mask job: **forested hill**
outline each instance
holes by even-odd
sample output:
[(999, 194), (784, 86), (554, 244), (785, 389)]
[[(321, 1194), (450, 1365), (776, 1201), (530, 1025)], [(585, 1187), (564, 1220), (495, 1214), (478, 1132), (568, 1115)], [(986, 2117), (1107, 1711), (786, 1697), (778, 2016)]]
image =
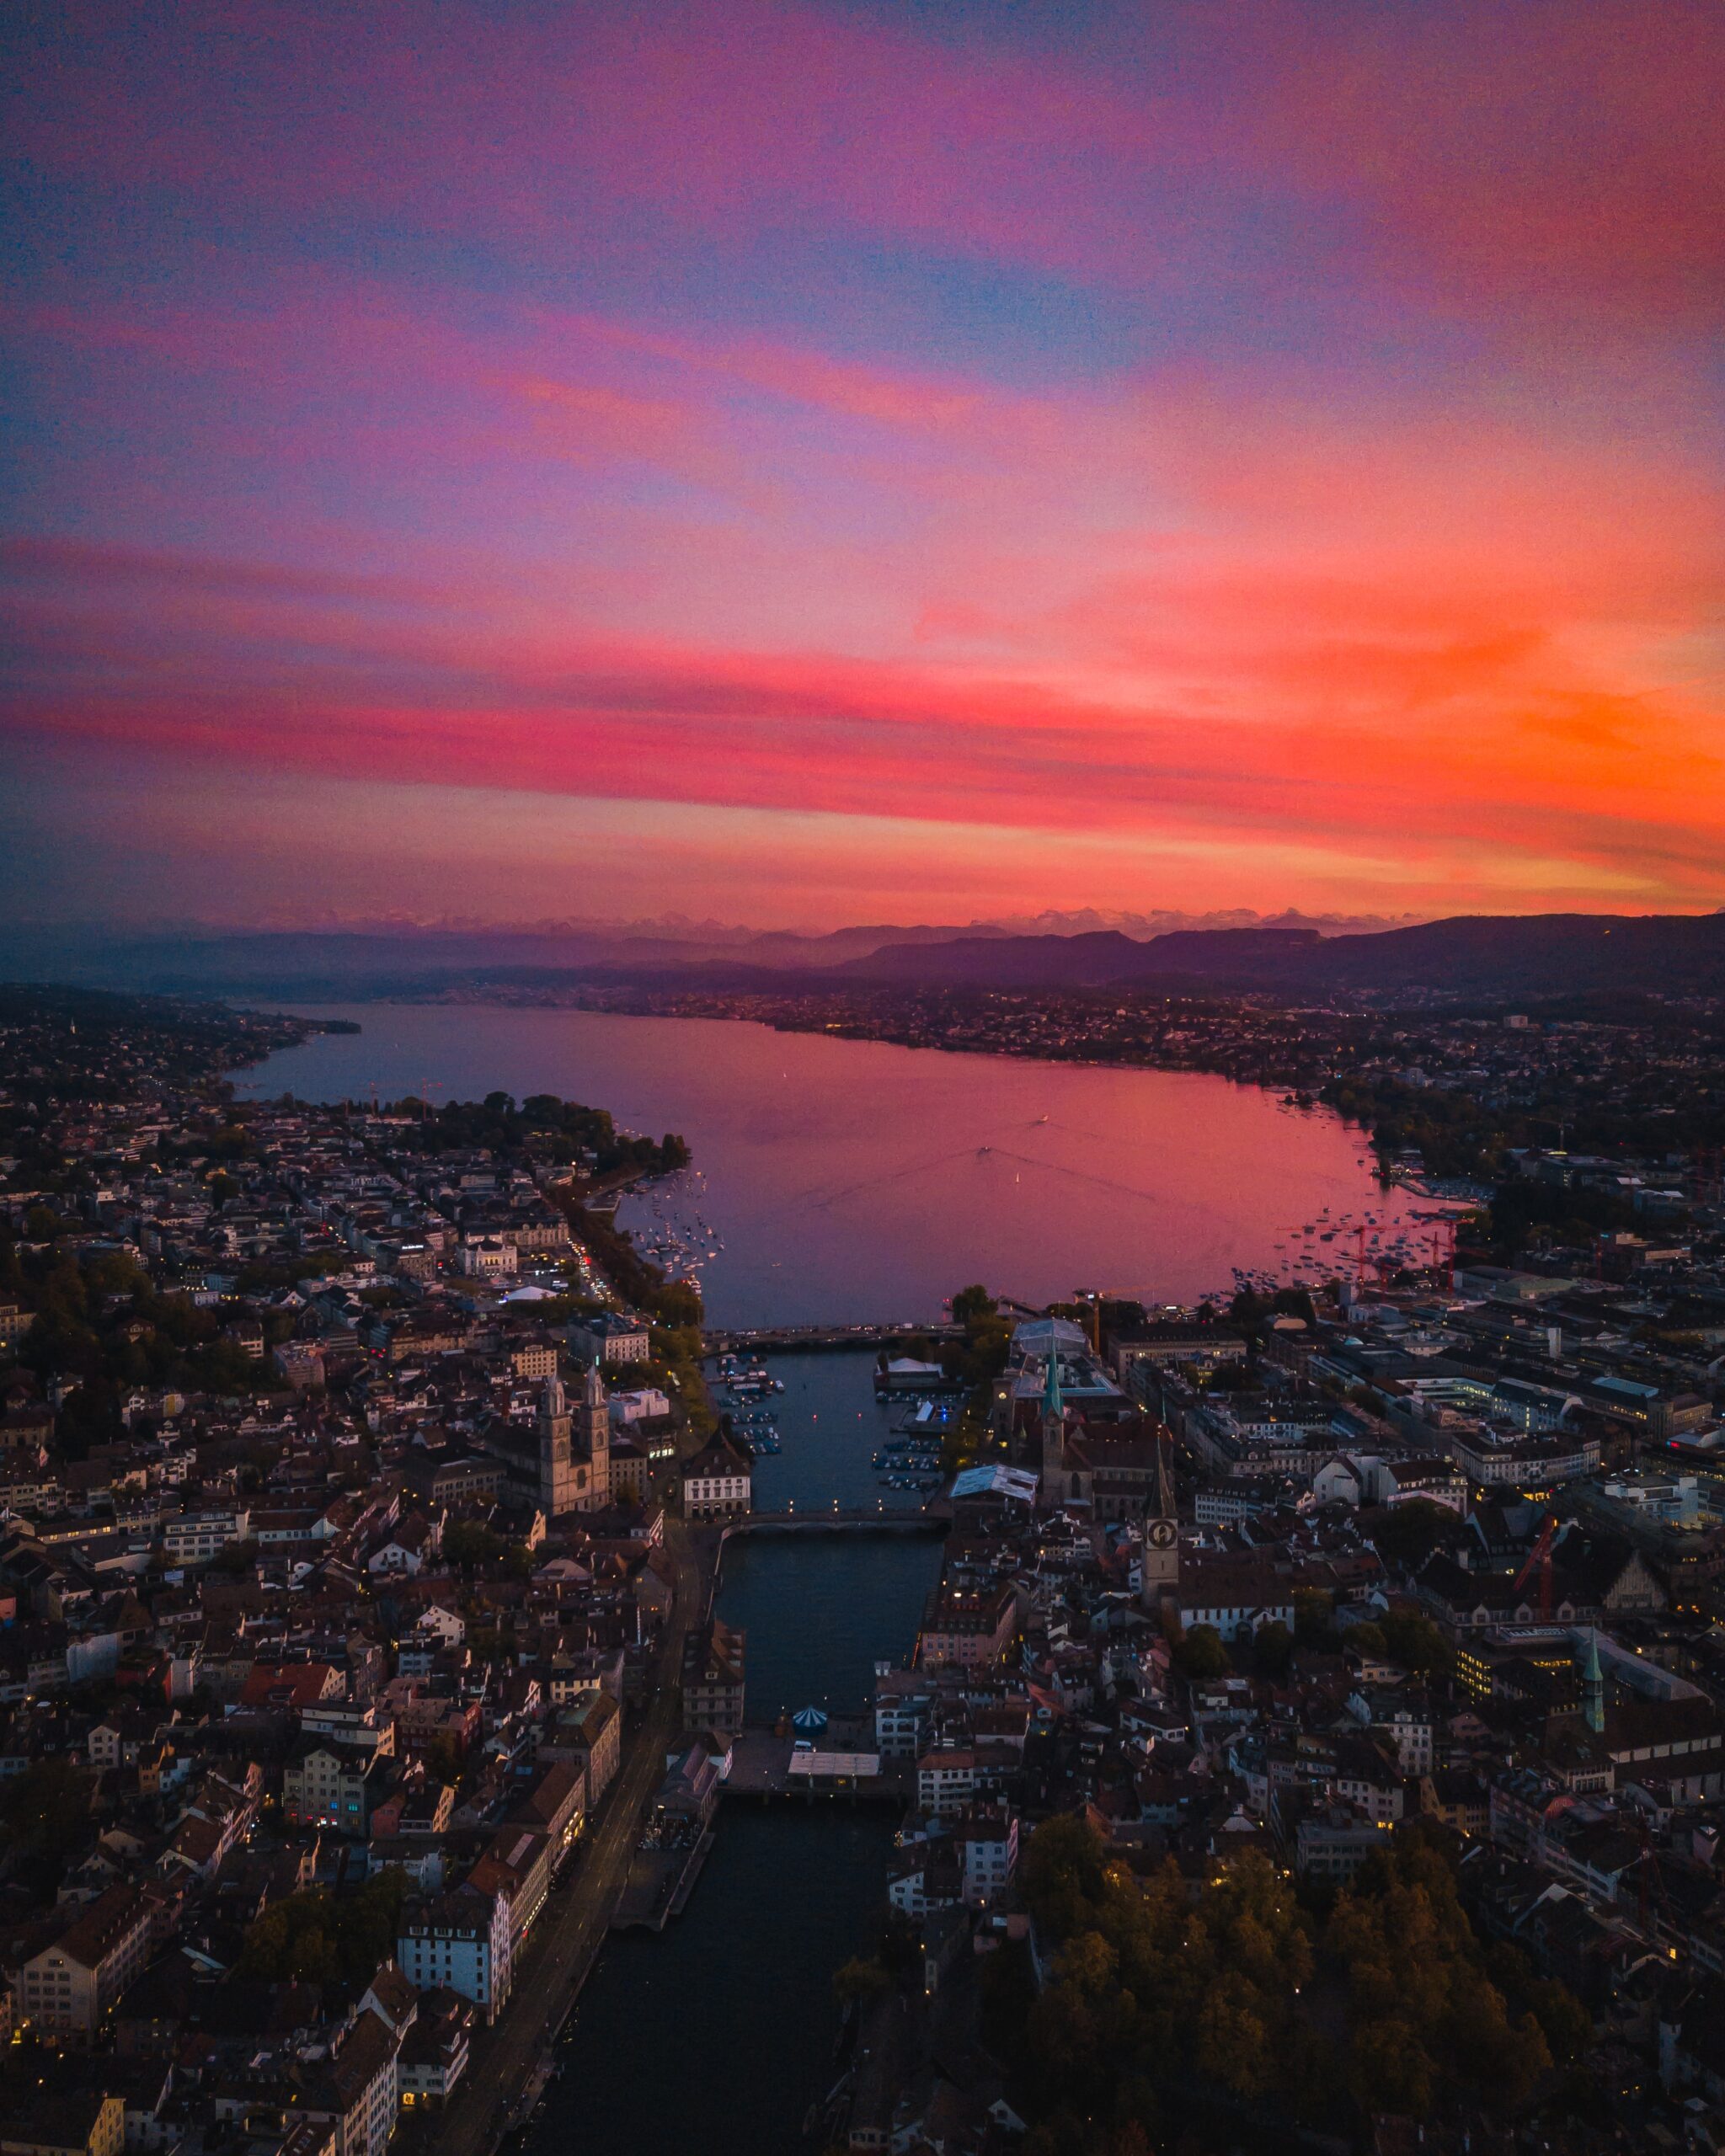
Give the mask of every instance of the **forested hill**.
[(1140, 942), (1113, 931), (1075, 937), (1023, 937), (884, 947), (841, 969), (849, 980), (953, 987), (1061, 988), (1210, 982), (1219, 987), (1289, 990), (1434, 989), (1467, 994), (1537, 997), (1605, 990), (1653, 990), (1673, 994), (1725, 994), (1725, 915), (1627, 916), (1569, 914), (1528, 916), (1462, 916), (1387, 931), (1322, 938), (1315, 931), (1239, 930), (1179, 931)]

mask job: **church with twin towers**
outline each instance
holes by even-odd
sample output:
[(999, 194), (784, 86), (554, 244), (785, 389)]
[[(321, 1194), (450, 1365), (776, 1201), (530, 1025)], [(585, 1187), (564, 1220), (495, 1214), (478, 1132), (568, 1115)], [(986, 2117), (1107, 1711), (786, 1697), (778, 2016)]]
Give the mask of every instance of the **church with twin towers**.
[(579, 1403), (572, 1408), (562, 1378), (554, 1372), (546, 1381), (536, 1414), (538, 1502), (547, 1520), (573, 1513), (601, 1510), (611, 1502), (611, 1425), (606, 1394), (596, 1358), (586, 1372)]

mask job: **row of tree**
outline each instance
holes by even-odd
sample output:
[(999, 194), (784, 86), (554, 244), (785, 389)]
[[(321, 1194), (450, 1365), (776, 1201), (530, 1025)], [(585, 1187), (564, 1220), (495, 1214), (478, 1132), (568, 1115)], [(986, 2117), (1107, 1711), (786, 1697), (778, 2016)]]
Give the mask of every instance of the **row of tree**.
[(517, 1103), (513, 1096), (498, 1090), (475, 1102), (451, 1102), (435, 1107), (415, 1096), (392, 1105), (392, 1112), (413, 1118), (402, 1142), (409, 1149), (430, 1154), (482, 1149), (506, 1155), (521, 1154), (567, 1166), (589, 1155), (595, 1176), (667, 1173), (687, 1166), (691, 1155), (683, 1138), (670, 1132), (659, 1139), (619, 1133), (609, 1112), (548, 1094), (535, 1094)]
[(1036, 2121), (1035, 2156), (1108, 2156), (1208, 2119), (1346, 2129), (1375, 2113), (1420, 2119), (1470, 2103), (1497, 2115), (1517, 2112), (1550, 2088), (1554, 2068), (1581, 2058), (1589, 2037), (1586, 2013), (1561, 1985), (1537, 1980), (1518, 1950), (1481, 1946), (1460, 1903), (1450, 1860), (1418, 1823), (1399, 1831), (1324, 1917), (1301, 1904), (1289, 1878), (1258, 1852), (1222, 1862), (1197, 1889), (1172, 1861), (1148, 1879), (1135, 1878), (1081, 1820), (1064, 1817), (1039, 1827), (1025, 1849), (1020, 1886), (1042, 1936), (1058, 1948), (1049, 1982), (1033, 1997), (1005, 1961), (991, 1980), (993, 2041), (1022, 2064), (1024, 2097)]
[[(55, 1235), (20, 1246), (0, 1228), (0, 1299), (16, 1299), (34, 1318), (18, 1349), (20, 1363), (43, 1375), (76, 1381), (61, 1409), (58, 1426), (60, 1448), (72, 1458), (82, 1457), (89, 1444), (109, 1440), (120, 1430), (120, 1396), (132, 1386), (170, 1387), (222, 1394), (286, 1388), (286, 1381), (269, 1362), (260, 1363), (222, 1332), (220, 1311), (195, 1303), (190, 1295), (159, 1293), (144, 1267), (120, 1251), (81, 1251)], [(283, 1337), (291, 1326), (285, 1318), (275, 1329)]]
[(268, 1907), (247, 1931), (239, 1967), (243, 1974), (271, 1980), (327, 1983), (343, 1983), (357, 1988), (369, 1983), (382, 1963), (393, 1955), (406, 1888), (405, 1873), (393, 1866), (339, 1894), (320, 1889), (295, 1894)]

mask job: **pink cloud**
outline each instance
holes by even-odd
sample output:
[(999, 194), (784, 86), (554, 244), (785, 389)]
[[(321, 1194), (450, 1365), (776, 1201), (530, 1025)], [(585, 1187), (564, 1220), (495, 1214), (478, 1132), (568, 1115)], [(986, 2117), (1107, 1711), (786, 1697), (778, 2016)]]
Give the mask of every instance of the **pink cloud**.
[[(1495, 845), (1547, 878), (1650, 874), (1688, 894), (1705, 890), (1725, 805), (1716, 699), (1683, 688), (1674, 652), (1704, 643), (1720, 600), (1717, 502), (1683, 456), (1634, 455), (1549, 415), (1541, 433), (1488, 409), (1337, 416), (1236, 383), (1147, 377), (1118, 395), (1008, 396), (977, 381), (860, 366), (811, 350), (540, 315), (480, 339), (398, 312), (388, 318), (399, 383), (422, 367), (457, 419), (419, 482), (467, 484), (491, 535), (455, 558), (444, 527), (421, 574), (300, 568), (291, 523), (270, 563), (63, 541), (19, 542), (0, 557), (24, 681), (8, 722), (20, 737), (152, 750), (267, 770), (1049, 830), (1296, 841), (1362, 856), (1418, 827), (1437, 849)], [(320, 456), (326, 416), (299, 417), (296, 369), (332, 366), (356, 333), (323, 334), (317, 284), (254, 329), (283, 358), (284, 451)], [(535, 488), (606, 552), (610, 587), (583, 585), (576, 563), (499, 536)], [(611, 494), (613, 467), (641, 467), (729, 494), (724, 526)], [(228, 338), (184, 320), (182, 371), (245, 371)], [(871, 595), (867, 635), (825, 638), (812, 625), (855, 619), (859, 590)]]
[[(1725, 99), (1725, 33), (1707, 2), (1493, 0), (1434, 10), (1313, 9), (1266, 0), (1222, 19), (1207, 7), (1178, 7), (1063, 56), (926, 40), (911, 30), (781, 0), (700, 0), (633, 18), (620, 7), (512, 17), (480, 8), (334, 13), (305, 1), (236, 8), (188, 2), (134, 42), (123, 8), (88, 10), (83, 35), (20, 88), (11, 130), (24, 152), (47, 170), (119, 188), (162, 187), (227, 216), (237, 204), (298, 221), (334, 211), (491, 244), (521, 240), (564, 255), (641, 211), (725, 246), (750, 233), (867, 234), (1133, 288), (1167, 270), (1301, 291), (1350, 255), (1416, 306), (1484, 307), (1506, 335), (1528, 319), (1605, 308), (1617, 334), (1717, 321), (1725, 250), (1725, 154), (1716, 116)], [(1289, 237), (1252, 257), (1231, 235), (1268, 216)]]

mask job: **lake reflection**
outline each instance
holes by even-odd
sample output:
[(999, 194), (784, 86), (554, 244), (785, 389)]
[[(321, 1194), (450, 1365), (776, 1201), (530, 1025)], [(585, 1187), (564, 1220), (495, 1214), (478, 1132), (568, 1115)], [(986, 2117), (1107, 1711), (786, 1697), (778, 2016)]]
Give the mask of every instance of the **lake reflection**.
[[(1328, 1113), (1284, 1109), (1275, 1096), (1215, 1076), (1105, 1069), (919, 1050), (775, 1031), (751, 1023), (494, 1006), (318, 1006), (312, 1014), (355, 1019), (361, 1035), (321, 1037), (240, 1076), (243, 1091), (317, 1098), (401, 1095), (431, 1081), (435, 1100), (548, 1091), (610, 1108), (625, 1127), (688, 1138), (701, 1180), (673, 1203), (702, 1217), (720, 1244), (702, 1273), (710, 1320), (722, 1325), (933, 1318), (953, 1289), (972, 1280), (1039, 1306), (1081, 1287), (1174, 1302), (1231, 1288), (1231, 1269), (1297, 1268), (1294, 1230), (1321, 1215), (1406, 1221), (1411, 1201), (1376, 1186), (1362, 1137)], [(1351, 1237), (1311, 1245), (1306, 1276), (1332, 1273), (1352, 1261)], [(626, 1223), (654, 1227), (650, 1209), (637, 1202)]]

